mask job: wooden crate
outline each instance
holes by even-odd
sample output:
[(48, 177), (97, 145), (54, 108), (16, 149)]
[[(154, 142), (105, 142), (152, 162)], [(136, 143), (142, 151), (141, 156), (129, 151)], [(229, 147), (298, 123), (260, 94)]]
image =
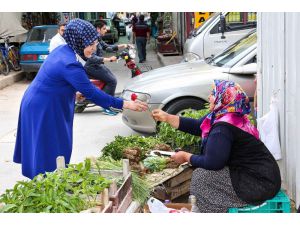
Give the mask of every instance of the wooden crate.
[(91, 208), (81, 211), (81, 213), (112, 213), (113, 211), (113, 205), (112, 201), (109, 201), (109, 192), (108, 188), (105, 188), (102, 193), (98, 194), (97, 197), (97, 204), (95, 207)]
[(81, 211), (80, 213), (113, 213), (113, 206), (112, 201), (109, 201), (106, 206), (105, 204), (105, 206), (104, 208), (102, 207), (98, 206), (91, 208), (90, 208), (86, 210)]
[(128, 208), (132, 201), (132, 175), (130, 171), (129, 160), (127, 159), (123, 159), (123, 171), (118, 171), (106, 170), (101, 171), (101, 174), (105, 177), (109, 176), (110, 177), (123, 177), (124, 181), (123, 182), (119, 188), (117, 188), (115, 181), (110, 185), (109, 192), (109, 201), (111, 201), (113, 206), (113, 212), (118, 213), (125, 213), (127, 208)]
[[(101, 206), (97, 206), (93, 208), (84, 211), (84, 212), (97, 213), (125, 213), (132, 201), (132, 186), (131, 188), (132, 180), (132, 176), (130, 172), (125, 178), (122, 184), (118, 189), (114, 180), (112, 184), (111, 184), (106, 195), (105, 191), (99, 195)], [(121, 176), (122, 172), (116, 171), (105, 171), (105, 174), (114, 174), (118, 177)]]
[[(130, 171), (129, 160), (127, 159), (123, 159), (123, 166), (122, 171), (106, 170), (100, 171), (100, 174), (105, 177), (123, 177), (124, 179), (122, 184), (118, 189), (116, 183), (117, 182), (113, 181), (109, 188), (104, 190), (99, 196), (99, 201), (102, 205), (89, 209), (85, 210), (82, 212), (111, 213), (124, 213), (131, 203), (132, 201), (132, 175)], [(57, 159), (57, 169), (61, 169), (65, 168), (64, 157), (60, 156)]]
[(118, 213), (124, 213), (131, 203), (132, 201), (132, 176), (130, 172), (125, 178), (123, 183), (122, 184), (118, 189), (114, 188), (115, 185), (113, 183), (111, 186), (109, 196), (109, 200), (113, 202), (114, 211)]
[(161, 200), (172, 200), (181, 196), (189, 192), (191, 179), (193, 170), (189, 167), (187, 167), (180, 173), (170, 178), (154, 188), (152, 195), (154, 197)]

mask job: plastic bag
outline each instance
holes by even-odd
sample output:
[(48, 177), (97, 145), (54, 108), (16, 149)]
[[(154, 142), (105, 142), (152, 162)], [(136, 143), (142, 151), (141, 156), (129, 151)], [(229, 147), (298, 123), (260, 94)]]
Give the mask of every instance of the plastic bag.
[(151, 213), (185, 213), (189, 212), (188, 209), (184, 208), (183, 208), (180, 210), (175, 209), (166, 207), (162, 202), (155, 198), (151, 197), (147, 202), (149, 209)]
[(257, 127), (259, 131), (261, 140), (269, 150), (272, 154), (276, 160), (282, 159), (281, 158), (281, 151), (279, 139), (279, 133), (278, 112), (279, 114), (278, 105), (278, 101), (276, 97), (272, 97), (270, 106), (270, 110), (267, 114), (262, 117), (257, 119)]

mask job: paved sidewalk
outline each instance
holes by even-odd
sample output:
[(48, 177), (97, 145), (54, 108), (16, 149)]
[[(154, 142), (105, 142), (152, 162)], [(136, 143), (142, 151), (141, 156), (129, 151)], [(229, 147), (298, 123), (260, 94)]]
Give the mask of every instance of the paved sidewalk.
[(165, 56), (162, 54), (158, 52), (157, 53), (157, 57), (160, 62), (161, 62), (162, 66), (166, 66), (180, 63), (182, 61), (183, 57), (182, 55), (174, 56)]
[(154, 57), (157, 64), (161, 66), (158, 67), (162, 67), (171, 65), (176, 64), (181, 62), (183, 57), (181, 56), (183, 55), (173, 56), (165, 56), (162, 54), (156, 51), (155, 44), (155, 40), (153, 39), (151, 39), (151, 41), (150, 45), (147, 46), (147, 59), (148, 61), (148, 56), (149, 54), (154, 56), (156, 57)]
[(25, 74), (24, 73), (23, 71), (10, 71), (10, 73), (9, 74), (5, 76), (2, 74), (0, 74), (0, 90), (4, 88), (13, 84), (14, 83), (19, 81), (23, 79)]

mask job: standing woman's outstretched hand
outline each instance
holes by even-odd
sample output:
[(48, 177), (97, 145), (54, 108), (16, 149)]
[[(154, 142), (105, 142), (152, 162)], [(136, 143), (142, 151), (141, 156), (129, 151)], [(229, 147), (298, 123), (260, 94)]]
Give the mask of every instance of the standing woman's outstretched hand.
[(140, 100), (137, 100), (133, 101), (124, 101), (123, 105), (123, 109), (130, 109), (130, 110), (142, 112), (148, 110), (148, 107), (147, 103), (139, 101)]

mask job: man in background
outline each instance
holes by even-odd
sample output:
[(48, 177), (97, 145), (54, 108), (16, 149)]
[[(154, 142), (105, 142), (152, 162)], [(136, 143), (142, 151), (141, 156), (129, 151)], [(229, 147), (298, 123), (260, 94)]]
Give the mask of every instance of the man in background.
[(50, 53), (57, 47), (61, 45), (66, 44), (66, 43), (63, 37), (63, 32), (64, 34), (66, 24), (64, 23), (60, 23), (58, 26), (58, 31), (56, 35), (52, 38), (50, 42), (49, 51)]
[(137, 50), (138, 50), (139, 63), (142, 63), (146, 61), (146, 46), (147, 42), (150, 43), (150, 29), (148, 25), (144, 22), (144, 15), (140, 15), (139, 17), (139, 21), (134, 25), (132, 29), (133, 37), (133, 43), (134, 45), (136, 41)]

